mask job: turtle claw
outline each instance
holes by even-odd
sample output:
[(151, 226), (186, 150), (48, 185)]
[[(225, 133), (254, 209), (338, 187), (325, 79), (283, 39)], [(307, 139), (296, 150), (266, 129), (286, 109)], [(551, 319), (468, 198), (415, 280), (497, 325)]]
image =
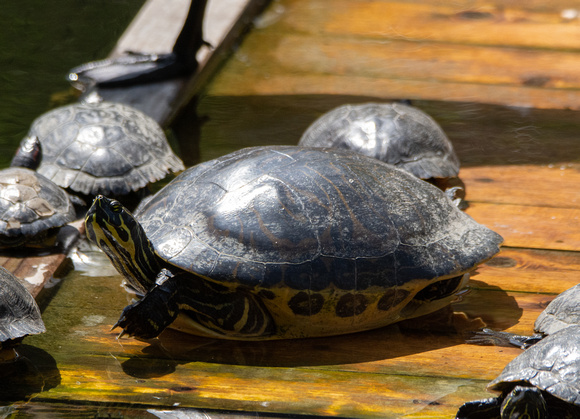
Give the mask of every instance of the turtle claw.
[(150, 339), (156, 337), (160, 332), (153, 323), (143, 320), (148, 318), (147, 307), (141, 304), (141, 300), (124, 308), (124, 309), (119, 319), (115, 324), (112, 329), (119, 327), (123, 329), (117, 338), (127, 335), (127, 336), (145, 339)]

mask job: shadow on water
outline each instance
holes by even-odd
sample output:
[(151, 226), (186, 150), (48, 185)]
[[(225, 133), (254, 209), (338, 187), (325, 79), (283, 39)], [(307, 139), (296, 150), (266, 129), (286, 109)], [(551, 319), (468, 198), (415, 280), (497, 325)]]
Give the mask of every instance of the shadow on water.
[(29, 398), (34, 394), (49, 390), (57, 386), (61, 383), (61, 376), (55, 360), (50, 354), (42, 349), (24, 344), (16, 347), (17, 352), (19, 356), (15, 362), (11, 363), (0, 364), (0, 406), (5, 402), (24, 400)]
[[(320, 338), (262, 341), (236, 341), (202, 338), (167, 329), (158, 339), (152, 340), (139, 356), (133, 356), (121, 365), (127, 375), (139, 378), (151, 378), (172, 374), (180, 364), (195, 362), (263, 367), (307, 367), (354, 364), (393, 359), (461, 344), (475, 331), (485, 326), (500, 329), (510, 327), (517, 323), (522, 313), (514, 298), (499, 288), (490, 286), (480, 281), (473, 281), (473, 289), (454, 304), (430, 315), (397, 323), (383, 328), (347, 335)], [(496, 309), (489, 309), (492, 300)], [(428, 350), (425, 345), (426, 340), (429, 344)]]
[[(552, 164), (580, 161), (580, 144), (577, 140), (580, 125), (577, 111), (531, 109), (472, 103), (429, 101), (412, 101), (414, 105), (428, 113), (437, 120), (452, 141), (461, 161), (463, 167), (487, 165)], [(191, 143), (199, 144), (201, 157), (184, 155), (189, 164), (203, 160), (212, 159), (244, 147), (268, 145), (294, 145), (308, 126), (322, 114), (340, 105), (370, 102), (389, 102), (389, 100), (369, 97), (334, 95), (240, 96), (203, 96), (199, 98), (197, 106), (191, 106), (177, 121), (183, 133), (183, 121), (191, 120), (204, 123), (196, 134), (191, 130), (184, 135), (177, 135), (182, 150), (192, 149)]]

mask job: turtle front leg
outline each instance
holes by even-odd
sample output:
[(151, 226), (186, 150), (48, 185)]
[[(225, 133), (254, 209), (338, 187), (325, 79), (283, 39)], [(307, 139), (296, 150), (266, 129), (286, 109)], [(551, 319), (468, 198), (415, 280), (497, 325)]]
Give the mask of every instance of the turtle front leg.
[(155, 284), (142, 299), (126, 307), (117, 323), (111, 328), (121, 327), (123, 330), (118, 337), (125, 335), (143, 339), (150, 339), (156, 337), (168, 326), (175, 320), (178, 314), (179, 310), (174, 298), (177, 291), (176, 278), (170, 271), (164, 268), (158, 275), (156, 279)]

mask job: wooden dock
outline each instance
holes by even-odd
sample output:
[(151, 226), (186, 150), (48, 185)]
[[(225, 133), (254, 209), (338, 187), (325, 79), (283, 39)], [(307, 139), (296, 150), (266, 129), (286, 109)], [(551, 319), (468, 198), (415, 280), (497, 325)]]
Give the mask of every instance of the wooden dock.
[(580, 263), (580, 89), (580, 11), (574, 1), (457, 1), (447, 4), (431, 0), (398, 1), (306, 0), (273, 0), (235, 52), (215, 73), (211, 81), (183, 91), (183, 101), (197, 95), (196, 105), (170, 118), (178, 125), (192, 118), (191, 108), (204, 123), (199, 128), (199, 151), (204, 161), (245, 146), (268, 144), (295, 144), (303, 130), (320, 114), (340, 104), (407, 99), (436, 118), (453, 142), (462, 162), (461, 177), (466, 185), (469, 215), (501, 234), (506, 242), (500, 254), (473, 274), (470, 292), (437, 317), (341, 337), (260, 343), (231, 342), (196, 338), (168, 331), (156, 342), (119, 339), (109, 330), (128, 301), (117, 274), (89, 277), (81, 271), (73, 271), (42, 300), (48, 333), (26, 339), (22, 351), (40, 375), (1, 385), (0, 394), (11, 394), (18, 411), (50, 417), (265, 417), (332, 416), (364, 418), (451, 418), (463, 402), (490, 396), (484, 388), (520, 350), (514, 348), (474, 346), (464, 342), (470, 331), (482, 326), (530, 334), (534, 320), (554, 296), (579, 282)]

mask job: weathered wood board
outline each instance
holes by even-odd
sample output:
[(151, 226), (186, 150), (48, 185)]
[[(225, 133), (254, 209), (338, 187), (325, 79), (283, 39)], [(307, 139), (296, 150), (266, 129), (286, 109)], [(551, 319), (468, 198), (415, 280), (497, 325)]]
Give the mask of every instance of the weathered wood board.
[(237, 80), (260, 79), (260, 83), (240, 83), (235, 95), (337, 94), (391, 98), (468, 101), (540, 108), (580, 108), (578, 92), (579, 76), (575, 70), (579, 63), (580, 42), (576, 3), (572, 1), (540, 3), (497, 1), (493, 2), (463, 1), (448, 4), (426, 1), (360, 1), (336, 0), (331, 8), (322, 2), (315, 2), (305, 7), (301, 0), (285, 1), (277, 24), (253, 34), (245, 43), (253, 51), (250, 66), (247, 59), (230, 60), (227, 71), (221, 72), (212, 92), (218, 95), (230, 94), (229, 87)]
[(24, 386), (10, 384), (19, 401), (32, 400), (18, 408), (24, 413), (47, 412), (77, 417), (79, 404), (88, 415), (160, 418), (161, 412), (193, 417), (293, 417), (297, 415), (393, 418), (451, 418), (463, 402), (489, 396), (484, 387), (520, 349), (467, 344), (470, 331), (484, 326), (521, 333), (531, 333), (535, 319), (554, 296), (579, 282), (580, 264), (579, 190), (580, 144), (576, 138), (580, 129), (577, 67), (580, 48), (579, 27), (575, 1), (457, 1), (447, 5), (435, 0), (393, 1), (334, 1), (331, 8), (326, 0), (274, 0), (195, 103), (198, 115), (182, 114), (180, 120), (196, 117), (205, 122), (198, 129), (201, 157), (205, 160), (245, 146), (271, 144), (296, 144), (301, 133), (317, 116), (339, 104), (407, 98), (436, 118), (453, 141), (463, 165), (460, 175), (467, 187), (468, 214), (502, 234), (506, 244), (499, 255), (477, 269), (472, 276), (470, 291), (437, 316), (348, 336), (280, 342), (250, 343), (201, 339), (166, 331), (157, 342), (117, 339), (110, 329), (131, 297), (121, 291), (119, 275), (91, 277), (77, 269), (58, 285), (43, 313), (49, 332), (26, 340), (23, 349), (43, 377)]

